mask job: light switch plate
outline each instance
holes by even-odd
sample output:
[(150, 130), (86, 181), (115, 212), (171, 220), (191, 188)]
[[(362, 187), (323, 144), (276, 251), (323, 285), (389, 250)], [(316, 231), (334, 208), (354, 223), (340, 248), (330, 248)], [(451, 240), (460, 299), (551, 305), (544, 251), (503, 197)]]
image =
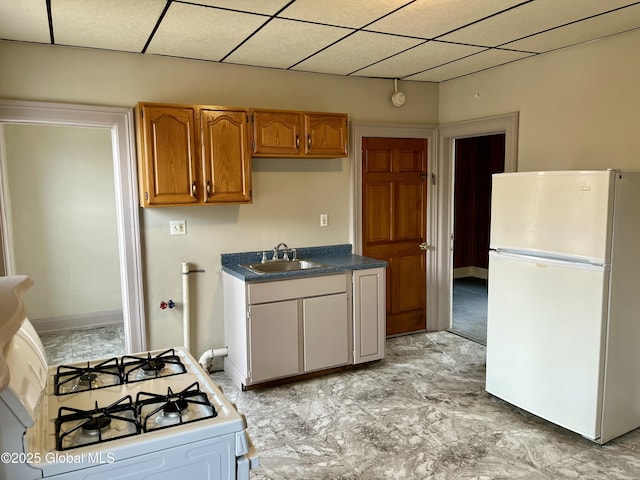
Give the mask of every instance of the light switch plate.
[(328, 214), (321, 214), (320, 217), (320, 226), (323, 227), (329, 226), (328, 225)]
[(172, 236), (175, 235), (186, 235), (186, 221), (184, 220), (174, 220), (170, 221), (170, 233)]

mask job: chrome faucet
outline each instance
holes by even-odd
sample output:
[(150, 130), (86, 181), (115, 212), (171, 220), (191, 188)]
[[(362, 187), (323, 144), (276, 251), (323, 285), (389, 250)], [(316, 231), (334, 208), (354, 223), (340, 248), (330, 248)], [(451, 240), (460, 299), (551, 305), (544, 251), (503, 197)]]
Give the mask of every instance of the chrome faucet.
[(280, 247), (284, 247), (285, 250), (283, 256), (283, 260), (288, 260), (288, 255), (286, 249), (288, 248), (287, 244), (282, 242), (273, 248), (273, 256), (272, 260), (275, 261), (279, 259), (279, 255)]

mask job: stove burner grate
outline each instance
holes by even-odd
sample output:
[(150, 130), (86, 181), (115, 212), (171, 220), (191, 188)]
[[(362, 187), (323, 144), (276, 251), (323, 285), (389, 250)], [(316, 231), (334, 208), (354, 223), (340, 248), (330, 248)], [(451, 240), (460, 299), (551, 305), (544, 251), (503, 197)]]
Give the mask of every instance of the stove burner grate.
[(140, 434), (141, 428), (136, 416), (136, 411), (133, 404), (131, 395), (127, 395), (107, 407), (99, 408), (96, 401), (94, 410), (84, 410), (68, 407), (60, 407), (55, 423), (56, 450), (63, 451), (87, 445), (95, 444)]
[(216, 417), (217, 413), (216, 409), (208, 400), (206, 393), (200, 390), (198, 382), (195, 382), (180, 392), (174, 393), (169, 386), (167, 395), (139, 392), (136, 397), (135, 405), (143, 432), (147, 432), (177, 425), (190, 423)]
[(129, 383), (146, 380), (153, 378), (159, 378), (186, 373), (186, 368), (180, 359), (175, 353), (174, 349), (169, 349), (153, 357), (149, 352), (146, 356), (128, 356), (126, 355), (121, 358), (121, 366), (124, 382)]
[(120, 367), (117, 358), (112, 358), (93, 365), (87, 362), (86, 367), (69, 366), (63, 365), (58, 366), (54, 378), (54, 389), (55, 395), (64, 395), (88, 390), (92, 390), (116, 385), (120, 385), (124, 382)]

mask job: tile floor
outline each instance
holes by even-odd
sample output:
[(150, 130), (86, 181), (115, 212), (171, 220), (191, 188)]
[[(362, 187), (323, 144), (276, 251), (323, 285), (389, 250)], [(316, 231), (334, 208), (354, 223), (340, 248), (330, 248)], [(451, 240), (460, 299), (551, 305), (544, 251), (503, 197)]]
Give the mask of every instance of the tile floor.
[(250, 474), (253, 480), (355, 479), (370, 480), (458, 479), (587, 480), (605, 479), (628, 480), (640, 478), (640, 429), (600, 446), (516, 408), (484, 392), (485, 347), (448, 332), (437, 332), (395, 338), (387, 340), (387, 356), (383, 362), (341, 373), (267, 389), (259, 389), (241, 392), (222, 371), (211, 375), (224, 389), (225, 393), (247, 417), (250, 434), (259, 453), (261, 467)]
[(40, 337), (46, 352), (49, 365), (68, 364), (92, 359), (109, 358), (125, 355), (125, 344), (124, 331), (122, 325), (110, 325), (96, 328), (75, 330), (71, 332), (41, 334)]

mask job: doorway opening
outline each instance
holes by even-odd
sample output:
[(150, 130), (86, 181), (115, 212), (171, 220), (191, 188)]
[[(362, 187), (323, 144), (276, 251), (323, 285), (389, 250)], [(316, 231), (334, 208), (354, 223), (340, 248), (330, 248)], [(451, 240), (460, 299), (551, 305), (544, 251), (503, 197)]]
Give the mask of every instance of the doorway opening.
[[(146, 350), (139, 227), (133, 122), (133, 109), (4, 100), (0, 100), (0, 129), (7, 125), (68, 126), (107, 129), (107, 137), (111, 147), (111, 162), (108, 174), (114, 185), (116, 231), (120, 284), (120, 292), (126, 353)], [(5, 136), (0, 134), (0, 235), (2, 239), (2, 275), (16, 275), (14, 237), (9, 198)], [(92, 211), (85, 211), (85, 221), (91, 221)], [(80, 203), (75, 206), (81, 210), (84, 204)], [(19, 188), (35, 188), (32, 184)], [(85, 265), (89, 270), (92, 265)], [(47, 185), (38, 187), (46, 189)]]
[(454, 149), (454, 172), (453, 203), (454, 207), (452, 316), (449, 331), (482, 344), (486, 346), (487, 290), (490, 216), (491, 206), (491, 186), (492, 174), (504, 172), (505, 148), (505, 133), (456, 139)]
[(455, 238), (454, 223), (455, 155), (456, 140), (471, 137), (479, 137), (496, 134), (504, 134), (504, 172), (516, 171), (517, 163), (518, 129), (519, 116), (517, 111), (512, 113), (441, 125), (438, 132), (438, 152), (437, 171), (439, 176), (437, 197), (438, 207), (438, 217), (435, 250), (436, 273), (440, 287), (437, 293), (437, 312), (434, 323), (429, 330), (447, 330), (451, 328), (454, 278), (454, 242)]

